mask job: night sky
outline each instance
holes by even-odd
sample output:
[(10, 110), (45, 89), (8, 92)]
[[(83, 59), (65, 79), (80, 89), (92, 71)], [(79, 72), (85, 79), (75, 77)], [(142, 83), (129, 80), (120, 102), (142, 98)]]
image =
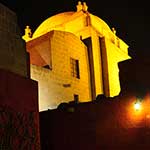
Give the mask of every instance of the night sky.
[[(150, 55), (150, 50), (149, 46), (150, 40), (149, 36), (150, 34), (150, 10), (148, 1), (142, 0), (144, 1), (132, 0), (122, 1), (116, 0), (112, 1), (100, 0), (95, 2), (95, 0), (85, 0), (89, 8), (88, 9), (90, 13), (99, 17), (103, 20), (108, 24), (110, 28), (115, 27), (118, 37), (119, 37), (129, 45), (129, 53), (132, 57), (141, 56), (141, 55), (149, 57)], [(23, 0), (1, 0), (2, 3), (6, 5), (10, 8), (15, 11), (18, 17), (18, 23), (21, 29), (23, 35), (24, 33), (24, 29), (26, 25), (30, 26), (33, 32), (34, 32), (37, 27), (46, 19), (51, 16), (56, 14), (59, 13), (67, 11), (76, 11), (76, 5), (78, 1), (79, 0)]]

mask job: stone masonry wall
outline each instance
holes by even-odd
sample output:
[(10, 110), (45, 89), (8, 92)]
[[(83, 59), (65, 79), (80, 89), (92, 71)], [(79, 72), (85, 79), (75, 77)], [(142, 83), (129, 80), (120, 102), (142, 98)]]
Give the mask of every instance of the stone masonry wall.
[(2, 68), (26, 77), (29, 76), (28, 70), (27, 56), (28, 56), (25, 49), (25, 43), (22, 39), (21, 37), (20, 30), (17, 24), (17, 18), (15, 13), (10, 10), (6, 7), (1, 4), (0, 5), (0, 68)]
[[(89, 101), (91, 98), (90, 87), (89, 68), (88, 61), (87, 50), (85, 46), (82, 42), (82, 41), (72, 34), (70, 33), (59, 31), (54, 31), (54, 33), (52, 37), (50, 37), (50, 41), (52, 58), (52, 69), (46, 69), (42, 67), (31, 65), (31, 78), (39, 82), (39, 102), (40, 110), (44, 110), (56, 108), (60, 103), (64, 102), (73, 101), (74, 99), (74, 94), (80, 95), (79, 96), (79, 101), (83, 102), (85, 101)], [(70, 59), (71, 57), (75, 59), (79, 60), (80, 79), (71, 76)]]

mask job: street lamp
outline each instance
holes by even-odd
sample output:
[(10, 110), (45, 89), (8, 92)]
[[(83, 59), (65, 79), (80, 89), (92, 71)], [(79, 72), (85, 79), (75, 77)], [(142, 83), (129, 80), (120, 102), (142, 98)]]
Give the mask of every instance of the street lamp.
[(141, 109), (141, 102), (139, 100), (135, 102), (134, 107), (135, 110), (138, 111)]

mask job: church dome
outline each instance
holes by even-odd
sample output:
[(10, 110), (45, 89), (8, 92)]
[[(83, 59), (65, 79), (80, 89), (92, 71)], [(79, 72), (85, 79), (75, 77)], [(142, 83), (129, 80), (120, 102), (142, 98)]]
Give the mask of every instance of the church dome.
[[(67, 23), (72, 20), (77, 18), (78, 17), (84, 16), (84, 17), (88, 16), (90, 17), (91, 25), (92, 26), (98, 30), (101, 28), (102, 29), (107, 30), (105, 31), (110, 31), (110, 29), (108, 25), (103, 20), (96, 16), (88, 12), (87, 9), (87, 7), (85, 11), (83, 8), (77, 8), (77, 11), (72, 11), (60, 13), (55, 15), (51, 17), (50, 17), (41, 23), (38, 28), (37, 28), (33, 34), (33, 38), (35, 38), (47, 33), (53, 30), (65, 30), (65, 23)], [(79, 3), (77, 6), (78, 7)], [(83, 7), (82, 5), (81, 7)], [(84, 6), (86, 7), (88, 6)]]
[(36, 37), (44, 34), (52, 30), (58, 26), (62, 24), (68, 20), (74, 13), (75, 12), (63, 12), (65, 13), (60, 13), (51, 17), (50, 17), (41, 23), (40, 25), (36, 30), (33, 35), (33, 37)]
[[(81, 16), (82, 15), (87, 15), (87, 13), (86, 13), (82, 11), (77, 12), (71, 11), (70, 12), (66, 12), (57, 14), (51, 17), (50, 17), (41, 23), (37, 29), (35, 31), (33, 35), (33, 38), (39, 37), (40, 36), (55, 29), (60, 29), (58, 28), (63, 26), (62, 25), (72, 20), (77, 17)], [(88, 12), (89, 17), (90, 16), (92, 26), (96, 27), (94, 28), (98, 28), (100, 27), (107, 31), (110, 31), (110, 28), (109, 27), (103, 20), (96, 16)]]

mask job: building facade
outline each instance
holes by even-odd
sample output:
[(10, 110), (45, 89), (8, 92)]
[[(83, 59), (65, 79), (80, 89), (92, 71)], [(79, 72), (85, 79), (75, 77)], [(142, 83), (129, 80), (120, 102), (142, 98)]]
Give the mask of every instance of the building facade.
[(27, 26), (25, 30), (25, 34), (23, 38), (26, 42), (26, 49), (30, 54), (31, 74), (31, 78), (38, 81), (39, 87), (39, 105), (40, 111), (50, 109), (56, 108), (60, 103), (65, 102), (74, 101), (85, 102), (95, 100), (97, 95), (103, 94), (107, 97), (111, 97), (116, 96), (120, 93), (120, 86), (119, 75), (118, 62), (129, 59), (131, 58), (128, 54), (128, 45), (117, 36), (114, 28), (110, 29), (108, 25), (104, 21), (98, 17), (88, 12), (88, 7), (84, 1), (83, 4), (79, 1), (75, 8), (77, 8), (76, 12), (66, 12), (54, 15), (55, 16), (50, 17), (41, 23), (32, 35), (31, 29)]

